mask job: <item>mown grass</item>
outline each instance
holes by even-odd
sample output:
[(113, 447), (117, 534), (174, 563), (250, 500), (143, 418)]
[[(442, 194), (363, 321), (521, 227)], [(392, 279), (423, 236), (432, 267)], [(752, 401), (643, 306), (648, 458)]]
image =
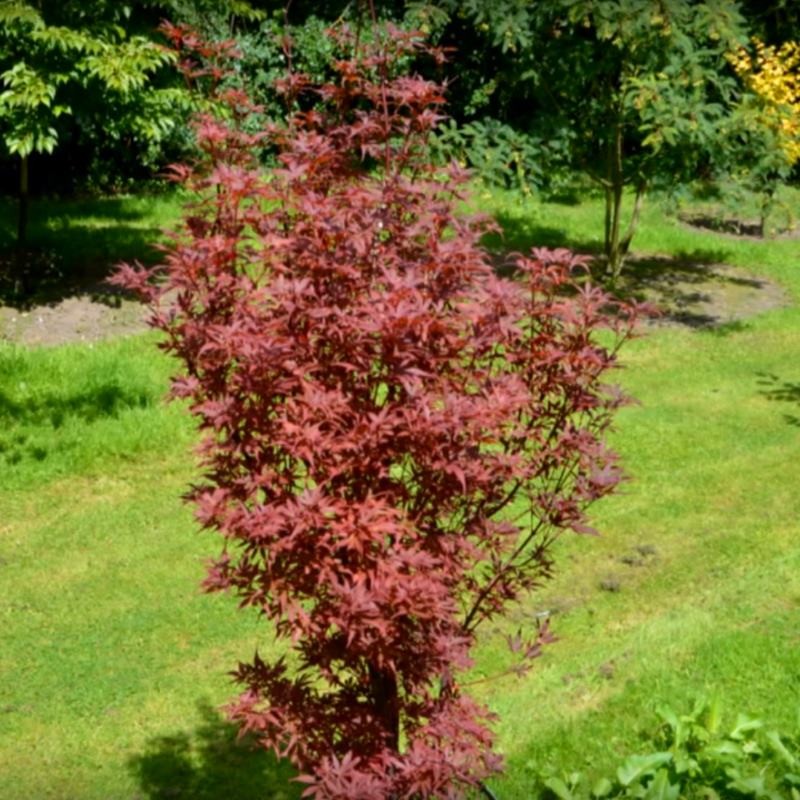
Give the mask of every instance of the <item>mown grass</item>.
[[(147, 259), (154, 241), (159, 237), (163, 227), (176, 219), (180, 213), (181, 198), (179, 193), (170, 192), (156, 195), (125, 195), (71, 199), (66, 200), (44, 198), (31, 200), (28, 239), (30, 246), (54, 249), (66, 263), (76, 265), (82, 262), (90, 262), (106, 267), (118, 259), (139, 257)], [(3, 197), (0, 201), (0, 249), (6, 249), (14, 245), (16, 234), (16, 201)]]
[(180, 406), (162, 403), (170, 363), (158, 354), (151, 335), (98, 345), (29, 350), (9, 345), (0, 346), (0, 504), (5, 512), (0, 527), (0, 569), (3, 645), (0, 649), (1, 798), (88, 798), (157, 797), (263, 797), (262, 786), (276, 769), (271, 759), (246, 757), (214, 710), (228, 694), (226, 671), (252, 652), (259, 634), (251, 616), (234, 614), (224, 599), (203, 597), (196, 588), (212, 543), (199, 537), (180, 496), (195, 475), (190, 454), (195, 437), (192, 423)]
[[(706, 256), (709, 261), (724, 261), (782, 284), (793, 304), (720, 330), (673, 327), (652, 331), (626, 349), (623, 384), (640, 403), (621, 412), (614, 441), (631, 478), (619, 494), (599, 506), (594, 519), (603, 536), (596, 540), (574, 537), (561, 543), (560, 576), (519, 616), (554, 608), (553, 625), (561, 641), (552, 647), (527, 679), (484, 688), (484, 696), (501, 715), (500, 738), (511, 764), (507, 778), (495, 784), (501, 797), (527, 798), (533, 773), (547, 763), (596, 775), (609, 772), (624, 754), (643, 750), (642, 734), (652, 733), (658, 704), (684, 708), (700, 695), (719, 697), (731, 720), (737, 711), (748, 711), (792, 728), (800, 700), (799, 618), (800, 599), (800, 466), (796, 457), (800, 443), (800, 314), (800, 242), (794, 239), (745, 240), (693, 230), (650, 205), (634, 247), (642, 255)], [(600, 205), (519, 204), (504, 196), (497, 201), (516, 248), (523, 249), (556, 219), (567, 245), (576, 242), (590, 251), (599, 247)], [(489, 665), (501, 656), (498, 643), (491, 642), (483, 657)]]
[[(619, 494), (598, 506), (594, 516), (601, 538), (565, 537), (559, 545), (557, 579), (481, 642), (474, 678), (494, 676), (509, 660), (500, 635), (549, 611), (558, 637), (525, 679), (487, 680), (473, 690), (499, 714), (499, 745), (508, 758), (508, 775), (491, 783), (501, 800), (530, 798), (535, 771), (548, 763), (596, 775), (611, 768), (622, 755), (640, 749), (658, 703), (683, 708), (698, 694), (719, 696), (730, 717), (742, 709), (781, 725), (793, 722), (800, 682), (800, 495), (800, 315), (800, 240), (747, 241), (688, 228), (650, 204), (634, 247), (643, 254), (705, 254), (781, 283), (793, 304), (716, 331), (671, 326), (655, 329), (626, 348), (621, 381), (640, 403), (621, 412), (614, 439), (631, 479)], [(285, 768), (237, 745), (215, 709), (234, 693), (225, 673), (257, 646), (269, 649), (269, 632), (227, 598), (199, 594), (203, 560), (217, 549), (214, 537), (199, 534), (180, 496), (196, 474), (190, 453), (196, 434), (182, 407), (161, 402), (171, 367), (148, 335), (114, 342), (32, 350), (0, 345), (0, 609), (0, 798), (288, 798), (298, 796)], [(601, 208), (597, 200), (575, 205), (522, 202), (509, 194), (486, 199), (509, 231), (504, 247), (523, 249), (534, 243), (597, 249)]]

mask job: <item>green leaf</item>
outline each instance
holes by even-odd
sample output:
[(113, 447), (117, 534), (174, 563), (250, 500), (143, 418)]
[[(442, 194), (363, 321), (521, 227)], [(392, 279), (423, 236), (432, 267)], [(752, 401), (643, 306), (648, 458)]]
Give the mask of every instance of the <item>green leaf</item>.
[(742, 746), (742, 749), (745, 754), (749, 756), (756, 756), (764, 754), (761, 747), (757, 741), (751, 739), (744, 742)]
[(675, 756), (675, 770), (678, 775), (687, 774), (693, 776), (699, 772), (699, 765), (697, 760), (687, 755), (682, 754)]
[(560, 800), (574, 800), (575, 796), (563, 780), (557, 777), (551, 777), (544, 781), (544, 785)]
[(613, 787), (611, 782), (605, 777), (597, 781), (592, 789), (591, 793), (593, 798), (603, 798), (609, 796)]
[(734, 728), (729, 735), (731, 739), (743, 739), (746, 734), (759, 729), (763, 727), (763, 722), (758, 719), (750, 717), (744, 713), (740, 713), (737, 717)]
[(674, 738), (676, 738), (675, 733), (679, 728), (681, 724), (677, 715), (669, 706), (660, 706), (655, 709), (657, 714), (672, 731)]
[(621, 785), (626, 787), (645, 776), (654, 772), (660, 767), (670, 762), (673, 757), (671, 753), (667, 752), (658, 752), (646, 755), (634, 755), (629, 757), (617, 770), (617, 777)]
[(38, 11), (26, 3), (22, 2), (4, 2), (0, 4), (0, 23), (4, 26), (9, 26), (20, 23), (26, 23), (33, 27), (38, 27), (44, 24)]
[[(759, 775), (743, 777), (729, 783), (728, 788), (745, 795), (756, 798), (769, 798), (776, 797), (773, 793), (767, 790), (763, 776)], [(778, 800), (780, 800), (780, 796), (777, 796)]]
[(680, 785), (670, 783), (667, 770), (661, 768), (647, 788), (647, 792), (644, 796), (645, 800), (678, 800), (680, 792)]
[(798, 760), (786, 747), (776, 731), (770, 731), (766, 733), (766, 738), (772, 748), (790, 768), (795, 768), (798, 764)]
[(702, 755), (716, 760), (722, 757), (742, 758), (743, 754), (743, 750), (741, 744), (727, 740), (725, 740), (717, 744), (706, 747), (702, 752)]
[(704, 717), (704, 725), (711, 734), (715, 734), (719, 731), (721, 716), (721, 704), (719, 698), (715, 697), (708, 705)]

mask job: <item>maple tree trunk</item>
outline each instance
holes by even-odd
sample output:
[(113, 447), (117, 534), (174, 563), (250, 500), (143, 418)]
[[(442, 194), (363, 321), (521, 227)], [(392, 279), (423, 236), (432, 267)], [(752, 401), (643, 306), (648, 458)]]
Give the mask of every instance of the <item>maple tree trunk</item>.
[(620, 249), (620, 220), (622, 205), (623, 184), (622, 161), (622, 126), (618, 121), (614, 127), (613, 139), (609, 140), (607, 159), (607, 183), (605, 191), (606, 199), (606, 218), (604, 248), (607, 271), (613, 282), (621, 272), (623, 258)]
[(399, 710), (397, 681), (395, 676), (370, 664), (369, 668), (372, 699), (378, 715), (382, 722), (387, 735), (386, 748), (397, 752), (399, 748)]

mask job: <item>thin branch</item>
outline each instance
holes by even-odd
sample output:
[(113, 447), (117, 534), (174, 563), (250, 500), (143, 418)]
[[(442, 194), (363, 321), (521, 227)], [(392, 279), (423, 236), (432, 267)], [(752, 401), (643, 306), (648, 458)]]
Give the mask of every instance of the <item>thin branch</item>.
[(498, 800), (497, 796), (493, 793), (491, 789), (483, 782), (478, 782), (479, 789), (484, 796), (489, 800)]

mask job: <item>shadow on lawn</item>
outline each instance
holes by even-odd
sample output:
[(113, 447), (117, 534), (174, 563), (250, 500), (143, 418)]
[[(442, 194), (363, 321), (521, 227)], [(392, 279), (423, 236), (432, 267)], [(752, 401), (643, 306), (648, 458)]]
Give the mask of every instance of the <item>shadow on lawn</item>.
[(694, 250), (678, 252), (673, 256), (632, 257), (626, 265), (622, 276), (612, 293), (653, 304), (662, 313), (657, 322), (670, 323), (708, 332), (718, 336), (725, 336), (745, 330), (749, 327), (747, 320), (751, 317), (786, 305), (791, 301), (780, 286), (768, 280), (749, 275), (725, 263), (729, 254), (724, 250)]
[[(793, 404), (800, 409), (800, 382), (783, 381), (775, 374), (759, 371), (756, 375), (761, 389), (759, 393), (768, 400)], [(784, 414), (784, 420), (790, 425), (800, 428), (800, 415)]]
[[(118, 263), (125, 261), (140, 261), (146, 264), (155, 264), (160, 256), (153, 244), (159, 240), (162, 231), (155, 226), (136, 227), (134, 223), (143, 221), (142, 213), (128, 208), (123, 200), (110, 198), (92, 203), (75, 202), (72, 212), (46, 202), (33, 205), (28, 246), (21, 252), (16, 249), (12, 230), (0, 225), (0, 303), (23, 311), (35, 305), (54, 304), (72, 296), (89, 294), (93, 301), (115, 306), (119, 304), (119, 292), (103, 285)], [(81, 214), (89, 214), (90, 220), (83, 220)]]
[(158, 400), (145, 392), (133, 392), (111, 382), (83, 391), (64, 395), (56, 393), (41, 394), (21, 403), (0, 390), (0, 465), (9, 468), (32, 459), (41, 462), (48, 458), (56, 445), (45, 443), (41, 435), (32, 435), (23, 428), (34, 426), (59, 429), (71, 419), (78, 419), (87, 423), (106, 417), (116, 417), (124, 410), (138, 408), (147, 408)]
[(747, 329), (747, 317), (785, 305), (789, 301), (782, 289), (769, 281), (750, 276), (726, 264), (731, 254), (726, 248), (701, 248), (681, 251), (669, 256), (630, 256), (617, 283), (611, 287), (606, 281), (598, 242), (570, 238), (561, 230), (540, 225), (536, 219), (529, 220), (514, 214), (501, 212), (496, 218), (504, 233), (486, 236), (483, 243), (491, 253), (498, 272), (509, 273), (512, 269), (509, 254), (515, 252), (528, 253), (532, 247), (564, 248), (589, 256), (594, 280), (615, 296), (648, 303), (660, 312), (654, 324), (673, 324), (706, 331), (719, 336), (725, 336)]
[(228, 723), (207, 702), (198, 705), (203, 721), (192, 733), (181, 732), (151, 739), (144, 753), (129, 760), (129, 767), (147, 800), (294, 800), (300, 796), (302, 786), (291, 781), (294, 772), (288, 763), (279, 761), (270, 753), (257, 748), (248, 739), (237, 741), (236, 728)]
[(120, 386), (114, 382), (107, 382), (83, 391), (62, 394), (55, 392), (39, 395), (21, 402), (16, 401), (0, 390), (0, 420), (8, 420), (11, 424), (24, 425), (49, 425), (55, 428), (61, 427), (68, 418), (77, 418), (89, 423), (104, 417), (116, 417), (122, 410), (148, 407), (156, 403), (156, 398), (143, 391), (131, 391)]
[(600, 249), (597, 241), (581, 240), (568, 237), (562, 229), (541, 224), (535, 219), (527, 219), (516, 214), (501, 211), (495, 214), (494, 218), (503, 232), (487, 234), (483, 239), (483, 244), (492, 254), (501, 255), (513, 252), (520, 252), (526, 254), (534, 247), (567, 248), (576, 252), (596, 257), (600, 255)]
[(719, 297), (741, 287), (756, 291), (762, 287), (761, 283), (719, 268), (729, 254), (722, 250), (694, 250), (680, 252), (673, 256), (631, 257), (626, 263), (621, 277), (614, 291), (624, 297), (648, 302), (656, 306), (661, 312), (660, 320), (697, 328), (711, 328), (729, 322), (717, 309)]

